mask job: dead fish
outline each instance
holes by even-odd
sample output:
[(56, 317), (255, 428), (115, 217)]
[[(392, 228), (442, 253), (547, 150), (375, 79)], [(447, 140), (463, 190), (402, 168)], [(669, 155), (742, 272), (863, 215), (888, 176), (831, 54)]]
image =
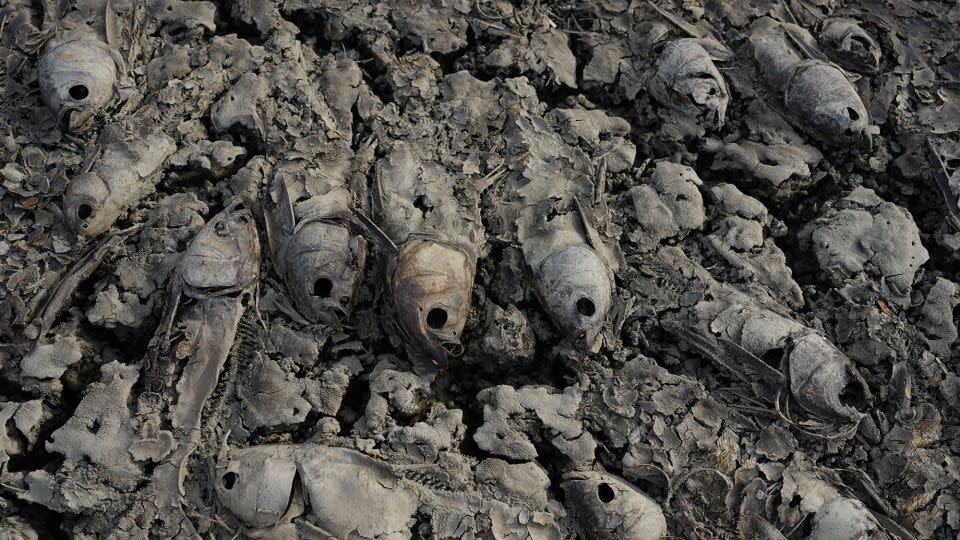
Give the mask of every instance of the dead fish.
[(595, 250), (585, 244), (571, 246), (546, 256), (533, 272), (539, 296), (555, 322), (563, 333), (574, 340), (592, 344), (596, 341), (605, 324), (607, 314), (612, 304), (612, 285), (609, 279), (609, 270), (605, 262)]
[(568, 341), (594, 349), (599, 346), (599, 338), (606, 325), (613, 302), (613, 280), (610, 259), (600, 252), (605, 246), (585, 213), (577, 197), (571, 197), (566, 210), (561, 202), (548, 199), (528, 207), (518, 223), (525, 260), (531, 272), (536, 293), (552, 319)]
[[(379, 219), (379, 226), (363, 215), (362, 220), (389, 254), (386, 281), (392, 298), (396, 326), (401, 337), (428, 356), (433, 363), (442, 366), (448, 359), (462, 354), (461, 337), (469, 312), (479, 249), (483, 241), (477, 194), (492, 182), (492, 176), (457, 180), (448, 173), (444, 166), (423, 155), (417, 146), (405, 143), (395, 146), (386, 158), (377, 163), (371, 204)], [(459, 183), (462, 191), (454, 189)]]
[(947, 210), (946, 221), (952, 225), (956, 230), (960, 230), (960, 200), (951, 186), (951, 178), (960, 163), (960, 157), (949, 154), (928, 138), (927, 143), (928, 148), (927, 157), (934, 183), (939, 191)]
[[(664, 315), (660, 321), (662, 327), (680, 341), (695, 349), (752, 387), (756, 395), (779, 406), (792, 400), (813, 418), (826, 421), (827, 426), (855, 426), (864, 416), (863, 410), (871, 404), (873, 397), (866, 382), (851, 360), (824, 336), (796, 321), (764, 307), (753, 304), (752, 300), (733, 291), (724, 301), (702, 301), (696, 309), (701, 313), (712, 313), (713, 322), (708, 325), (687, 321), (680, 313)], [(738, 295), (744, 302), (737, 301)]]
[(827, 143), (869, 149), (875, 126), (871, 126), (868, 113), (857, 91), (840, 68), (826, 61), (813, 44), (813, 39), (805, 29), (791, 24), (778, 22), (769, 17), (761, 17), (751, 25), (749, 38), (760, 72), (768, 85), (780, 94), (787, 119), (811, 135)]
[(103, 151), (91, 169), (75, 177), (68, 182), (64, 196), (64, 211), (67, 224), (75, 233), (91, 238), (99, 235), (111, 227), (123, 212), (153, 190), (164, 162), (177, 149), (174, 140), (162, 132), (154, 131), (139, 135), (128, 134), (118, 126), (104, 130), (100, 141)]
[(791, 393), (802, 408), (815, 415), (832, 420), (846, 420), (862, 418), (862, 414), (855, 405), (863, 407), (871, 400), (872, 396), (867, 384), (850, 359), (825, 338), (819, 334), (811, 333), (795, 340), (788, 357), (788, 364)]
[(366, 264), (366, 244), (362, 236), (354, 232), (352, 223), (345, 217), (348, 213), (349, 195), (346, 191), (331, 192), (324, 196), (323, 208), (310, 213), (297, 222), (287, 185), (277, 178), (273, 189), (272, 200), (267, 203), (266, 217), (267, 231), (275, 265), (286, 283), (290, 294), (300, 314), (314, 322), (322, 320), (332, 323), (348, 316), (352, 311), (356, 297), (356, 292)]
[(54, 40), (48, 43), (38, 65), (38, 79), (42, 97), (57, 118), (59, 126), (65, 131), (76, 133), (91, 128), (96, 115), (112, 100), (118, 78), (118, 65), (107, 44), (82, 34), (63, 40)]
[(561, 484), (566, 497), (565, 501), (579, 524), (581, 534), (588, 539), (656, 540), (667, 534), (666, 521), (660, 505), (646, 494), (640, 491), (623, 479), (607, 473), (589, 471), (568, 473)]
[(211, 297), (229, 295), (247, 288), (258, 278), (260, 260), (259, 243), (253, 214), (238, 202), (234, 202), (213, 218), (202, 228), (184, 253), (180, 268), (180, 276), (184, 294), (194, 297)]
[(838, 18), (827, 18), (822, 24), (820, 31), (820, 40), (830, 57), (844, 68), (863, 73), (876, 73), (879, 69), (881, 54), (881, 49), (877, 43), (854, 19)]
[[(140, 406), (163, 416), (172, 428), (170, 434), (176, 444), (172, 451), (157, 463), (143, 492), (150, 502), (144, 516), (149, 524), (155, 520), (170, 527), (179, 522), (185, 536), (197, 536), (193, 527), (185, 517), (181, 495), (189, 459), (201, 443), (201, 428), (215, 426), (221, 410), (219, 405), (209, 403), (237, 339), (240, 322), (257, 285), (260, 252), (255, 220), (251, 212), (238, 201), (231, 201), (200, 230), (183, 253), (177, 274), (169, 280), (169, 295), (162, 318), (143, 362), (143, 391), (140, 396)], [(281, 478), (282, 468), (273, 467), (270, 471)], [(267, 501), (266, 488), (260, 494)], [(163, 392), (168, 399), (160, 399)]]
[(282, 271), (297, 307), (304, 316), (314, 321), (320, 320), (325, 313), (331, 312), (343, 317), (349, 316), (353, 308), (357, 288), (365, 265), (366, 245), (362, 237), (355, 234), (345, 225), (335, 222), (317, 220), (299, 224), (294, 235), (284, 247)]
[[(391, 463), (351, 449), (308, 443), (283, 445), (268, 445), (222, 450), (214, 467), (213, 487), (219, 502), (226, 507), (246, 526), (251, 537), (290, 538), (349, 538), (353, 539), (408, 538), (417, 512), (428, 513), (437, 527), (433, 531), (438, 538), (480, 537), (515, 537), (501, 532), (518, 525), (529, 530), (526, 537), (550, 539), (561, 537), (550, 509), (523, 501), (507, 502), (481, 494), (465, 485), (456, 490), (449, 490), (445, 482), (435, 479), (424, 469), (443, 470), (433, 465)], [(477, 515), (490, 519), (474, 519)]]
[(309, 503), (310, 521), (331, 538), (396, 538), (402, 530), (409, 532), (409, 521), (418, 509), (418, 495), (385, 463), (350, 449), (307, 444), (297, 445), (273, 445), (228, 450), (216, 464), (215, 490), (219, 501), (248, 527), (260, 529), (282, 526), (303, 514)]
[(388, 283), (392, 296), (398, 324), (405, 335), (424, 350), (437, 364), (462, 353), (461, 336), (469, 311), (476, 266), (475, 259), (457, 245), (420, 235), (413, 235), (397, 249), (388, 266)]
[(725, 80), (716, 67), (709, 52), (701, 43), (701, 39), (685, 38), (671, 41), (664, 46), (656, 60), (653, 75), (649, 83), (649, 91), (661, 104), (695, 118), (708, 127), (717, 128), (723, 125), (729, 100), (729, 92)]

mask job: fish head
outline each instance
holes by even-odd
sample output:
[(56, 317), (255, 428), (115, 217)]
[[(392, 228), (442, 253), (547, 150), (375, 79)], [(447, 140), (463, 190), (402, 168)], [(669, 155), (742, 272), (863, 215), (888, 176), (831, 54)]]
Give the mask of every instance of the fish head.
[(706, 49), (694, 39), (682, 39), (669, 42), (661, 51), (656, 61), (654, 76), (650, 89), (655, 98), (667, 107), (678, 110), (703, 122), (706, 127), (717, 128), (723, 125), (729, 101), (729, 91), (724, 78), (715, 65)]
[(251, 212), (235, 201), (211, 219), (193, 239), (184, 254), (180, 268), (181, 281), (186, 292), (191, 295), (212, 295), (229, 294), (245, 289), (257, 279), (260, 259), (259, 254), (260, 247), (255, 222)]
[(422, 238), (414, 238), (403, 244), (393, 259), (388, 270), (389, 280), (397, 321), (401, 329), (409, 339), (424, 349), (438, 363), (462, 353), (461, 337), (469, 312), (476, 262), (465, 250), (453, 244), (437, 240)]
[(806, 61), (799, 66), (787, 86), (784, 97), (787, 110), (792, 112), (805, 130), (825, 142), (867, 150), (872, 146), (872, 128), (867, 110), (856, 90), (841, 69), (834, 65), (817, 61)]
[(356, 290), (362, 276), (366, 258), (366, 244), (361, 236), (353, 234), (349, 228), (338, 223), (318, 220), (302, 224), (284, 246), (282, 253), (285, 277), (289, 292), (301, 314), (306, 318), (315, 322), (331, 312), (338, 317), (349, 315), (354, 305)]
[(866, 382), (848, 357), (841, 352), (835, 345), (819, 334), (811, 333), (795, 340), (788, 357), (791, 393), (803, 409), (817, 416), (834, 421), (846, 421), (858, 419), (864, 415), (857, 409), (867, 406), (873, 397)]
[(623, 479), (608, 473), (594, 471), (573, 472), (565, 475), (561, 486), (565, 495), (565, 501), (578, 524), (585, 538), (623, 539), (657, 539), (666, 534), (666, 521), (661, 507), (655, 500), (637, 489)]
[(75, 234), (81, 235), (91, 238), (97, 236), (110, 228), (119, 216), (120, 210), (113, 200), (112, 192), (106, 182), (94, 171), (80, 174), (68, 182), (64, 195), (64, 210), (66, 223)]
[(84, 131), (91, 127), (96, 116), (113, 97), (118, 75), (116, 62), (104, 43), (91, 39), (76, 39), (54, 45), (45, 51), (38, 64), (38, 78), (43, 99), (55, 115), (61, 128), (65, 131), (76, 133)]
[(593, 346), (605, 324), (607, 315), (612, 303), (612, 286), (608, 266), (595, 250), (586, 245), (574, 245), (549, 255), (543, 259), (535, 273), (538, 292), (545, 307), (566, 338), (573, 342)]

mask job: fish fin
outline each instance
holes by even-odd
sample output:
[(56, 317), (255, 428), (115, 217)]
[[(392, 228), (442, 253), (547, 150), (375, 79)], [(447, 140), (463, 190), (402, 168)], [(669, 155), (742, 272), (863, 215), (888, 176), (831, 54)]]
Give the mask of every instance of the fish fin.
[(604, 246), (600, 237), (590, 218), (576, 195), (572, 195), (573, 201), (574, 209), (578, 215), (583, 226), (586, 239), (588, 244), (595, 250), (600, 251)]
[(671, 319), (661, 320), (661, 327), (676, 336), (708, 358), (745, 382), (750, 383), (758, 395), (772, 401), (778, 391), (786, 387), (786, 377), (779, 371), (774, 369), (739, 345), (727, 339), (717, 337), (707, 332), (696, 332), (684, 323)]
[(691, 37), (700, 38), (705, 37), (702, 31), (678, 17), (672, 13), (658, 6), (653, 1), (648, 0), (648, 5), (658, 12), (661, 16), (665, 18), (671, 23)]
[(947, 220), (958, 230), (960, 230), (960, 204), (958, 204), (958, 196), (954, 195), (950, 185), (948, 172), (939, 154), (939, 150), (931, 138), (927, 138), (927, 145), (929, 150), (927, 156), (934, 182), (937, 186), (940, 192), (951, 218)]
[(356, 221), (366, 229), (368, 233), (375, 237), (380, 244), (392, 253), (396, 253), (400, 249), (393, 241), (361, 208), (354, 208), (352, 215)]
[(726, 62), (733, 60), (734, 56), (734, 52), (726, 45), (718, 40), (710, 37), (706, 37), (702, 38), (698, 38), (696, 41), (708, 54), (713, 61)]
[[(790, 42), (794, 44), (800, 52), (808, 58), (832, 64), (830, 60), (816, 45), (810, 38), (810, 34), (804, 29), (796, 24), (788, 23), (781, 23), (786, 35)], [(842, 73), (847, 73), (843, 69)]]

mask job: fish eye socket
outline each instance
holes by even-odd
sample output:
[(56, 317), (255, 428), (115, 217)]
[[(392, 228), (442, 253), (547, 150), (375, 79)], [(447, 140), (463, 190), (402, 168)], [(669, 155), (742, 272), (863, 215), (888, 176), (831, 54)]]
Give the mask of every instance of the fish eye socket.
[(594, 303), (591, 299), (586, 297), (583, 297), (576, 301), (576, 310), (581, 316), (588, 317), (592, 316), (596, 312), (596, 308)]
[(222, 484), (225, 489), (230, 490), (235, 486), (238, 476), (235, 472), (227, 472), (222, 476), (221, 480)]
[(852, 121), (856, 121), (860, 119), (860, 116), (858, 112), (854, 109), (850, 107), (849, 106), (846, 110), (848, 116)]
[(332, 292), (333, 284), (330, 279), (321, 277), (316, 280), (313, 285), (313, 296), (321, 298), (328, 298)]
[(230, 227), (228, 223), (224, 220), (222, 220), (215, 224), (214, 230), (217, 235), (221, 237), (225, 237), (229, 236), (230, 232)]
[(608, 503), (614, 500), (616, 495), (612, 487), (608, 484), (604, 482), (605, 483), (600, 483), (597, 487), (597, 494), (600, 500), (604, 503)]
[(81, 84), (77, 84), (70, 87), (68, 91), (70, 97), (76, 100), (82, 100), (89, 96), (89, 91), (86, 85)]
[(431, 328), (436, 329), (440, 329), (446, 324), (448, 317), (446, 310), (439, 308), (433, 308), (428, 313), (426, 317), (427, 325)]
[(82, 221), (85, 221), (93, 216), (93, 207), (89, 204), (83, 203), (77, 206), (76, 213), (77, 217)]

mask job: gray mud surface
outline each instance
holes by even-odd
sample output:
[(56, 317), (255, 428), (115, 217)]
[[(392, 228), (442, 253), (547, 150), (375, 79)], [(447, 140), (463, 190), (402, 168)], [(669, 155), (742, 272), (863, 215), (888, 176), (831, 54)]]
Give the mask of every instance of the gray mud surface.
[(960, 3), (907, 0), (600, 0), (579, 2), (536, 0), (0, 0), (0, 539), (163, 538), (833, 539), (960, 538)]

